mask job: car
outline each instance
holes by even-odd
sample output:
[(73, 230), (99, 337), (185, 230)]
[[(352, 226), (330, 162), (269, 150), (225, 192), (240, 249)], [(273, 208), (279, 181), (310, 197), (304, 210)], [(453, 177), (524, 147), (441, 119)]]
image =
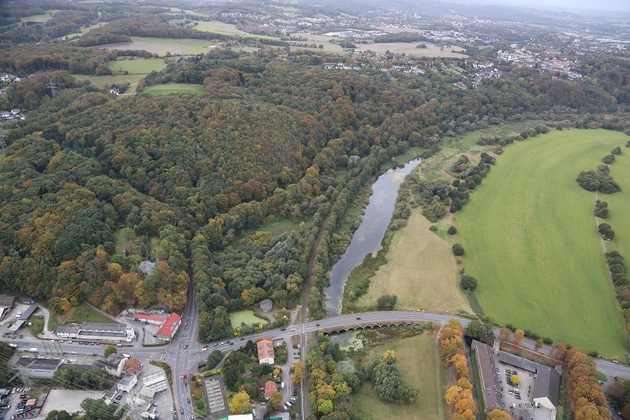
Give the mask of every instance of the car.
[(361, 320), (361, 317), (356, 317), (356, 320)]
[(212, 346), (215, 347), (219, 345), (219, 343), (213, 343)]
[(295, 402), (296, 398), (297, 397), (291, 397), (290, 400), (291, 402)]
[(296, 387), (293, 391), (293, 396), (297, 396), (298, 392), (298, 390)]
[(296, 331), (296, 328), (292, 328), (291, 331), (294, 332)]
[(187, 349), (188, 348), (188, 344), (187, 343), (184, 347), (184, 349)]
[(239, 341), (244, 341), (245, 338), (243, 337), (239, 339), (241, 340)]
[(190, 398), (189, 399), (188, 397), (187, 402), (190, 403)]
[(220, 342), (220, 345), (224, 345), (226, 343), (224, 342)]
[(281, 331), (285, 331), (288, 329), (286, 328), (281, 328)]
[(182, 408), (184, 407), (180, 408), (180, 413), (183, 414), (184, 414), (184, 409)]
[(204, 347), (203, 346), (202, 351), (204, 351), (208, 350), (208, 347)]
[(315, 325), (318, 327), (322, 326), (318, 323)]

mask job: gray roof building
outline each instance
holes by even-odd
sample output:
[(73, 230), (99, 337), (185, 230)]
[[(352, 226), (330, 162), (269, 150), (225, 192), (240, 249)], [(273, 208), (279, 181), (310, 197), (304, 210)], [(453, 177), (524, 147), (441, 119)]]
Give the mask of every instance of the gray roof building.
[(496, 367), (492, 355), (492, 347), (484, 343), (473, 340), (471, 347), (475, 351), (477, 363), (486, 411), (490, 411), (496, 408), (501, 408), (501, 391), (496, 372)]
[(561, 375), (560, 366), (555, 368), (539, 365), (538, 371), (537, 371), (533, 393), (534, 402), (538, 398), (548, 398), (551, 403), (556, 407), (558, 404), (558, 395)]
[(15, 303), (17, 297), (13, 296), (5, 295), (0, 295), (0, 306), (13, 307)]
[(36, 304), (32, 304), (34, 305), (30, 305), (22, 314), (19, 319), (23, 321), (29, 320), (27, 319), (38, 309), (38, 305)]

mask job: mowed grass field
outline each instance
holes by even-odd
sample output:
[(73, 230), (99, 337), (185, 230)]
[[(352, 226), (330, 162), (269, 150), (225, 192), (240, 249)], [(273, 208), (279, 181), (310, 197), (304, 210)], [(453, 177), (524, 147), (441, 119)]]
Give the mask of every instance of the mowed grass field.
[(159, 71), (167, 67), (163, 59), (139, 59), (137, 60), (124, 60), (108, 61), (108, 67), (114, 72), (122, 72), (126, 71), (130, 74), (141, 74), (145, 75), (153, 71)]
[(203, 89), (203, 85), (194, 84), (172, 83), (167, 84), (162, 84), (149, 86), (145, 88), (143, 92), (148, 94), (155, 95), (167, 95), (173, 93), (200, 93)]
[(447, 418), (444, 400), (446, 382), (444, 369), (438, 364), (435, 335), (425, 334), (397, 340), (392, 340), (382, 345), (371, 347), (368, 350), (367, 360), (377, 360), (385, 350), (393, 350), (397, 357), (397, 365), (406, 384), (419, 389), (419, 396), (413, 404), (390, 404), (379, 400), (370, 383), (365, 383), (357, 394), (352, 396), (354, 402), (363, 419), (370, 420), (377, 420), (389, 418), (396, 419), (421, 420), (441, 420)]
[(367, 308), (377, 306), (377, 299), (384, 294), (395, 294), (398, 298), (396, 309), (405, 310), (424, 309), (443, 312), (451, 312), (464, 311), (472, 314), (473, 312), (458, 286), (458, 268), (452, 252), (452, 245), (429, 230), (431, 223), (421, 215), (418, 209), (411, 214), (406, 227), (395, 233), (387, 257), (387, 263), (380, 267), (372, 279), (367, 293), (358, 299), (357, 306)]
[[(477, 297), (486, 315), (499, 324), (511, 323), (518, 328), (530, 329), (540, 335), (563, 341), (586, 351), (597, 351), (606, 357), (622, 357), (628, 349), (628, 339), (604, 258), (602, 242), (599, 238), (593, 213), (595, 194), (579, 187), (575, 180), (580, 171), (596, 168), (613, 147), (625, 144), (629, 137), (621, 133), (604, 130), (571, 130), (548, 133), (507, 147), (504, 154), (461, 212), (456, 215), (459, 238), (466, 251), (464, 262), (467, 272), (478, 279)], [(611, 167), (613, 176), (626, 185), (625, 190), (615, 195), (600, 195), (601, 199), (609, 201), (614, 215), (610, 220), (620, 237), (607, 247), (623, 245), (622, 254), (630, 256), (630, 248), (625, 248), (630, 238), (630, 191), (629, 158), (624, 155)]]

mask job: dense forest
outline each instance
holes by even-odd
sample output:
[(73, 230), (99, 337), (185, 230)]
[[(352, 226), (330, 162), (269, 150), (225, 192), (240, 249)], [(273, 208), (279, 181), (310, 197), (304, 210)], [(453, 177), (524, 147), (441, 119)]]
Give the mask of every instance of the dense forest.
[[(171, 24), (158, 15), (165, 9), (147, 6), (141, 17), (115, 3), (96, 13), (85, 4), (70, 10), (63, 9), (44, 24), (28, 25), (17, 21), (22, 15), (14, 8), (3, 10), (4, 31), (0, 35), (0, 70), (26, 78), (6, 87), (6, 95), (0, 96), (0, 109), (22, 108), (29, 118), (6, 125), (4, 132), (7, 147), (0, 163), (0, 252), (0, 286), (4, 291), (47, 300), (52, 310), (62, 312), (86, 300), (113, 314), (129, 306), (182, 310), (189, 282), (192, 276), (198, 294), (201, 340), (215, 340), (232, 334), (228, 313), (270, 298), (280, 307), (295, 307), (304, 287), (310, 287), (311, 316), (323, 316), (322, 287), (328, 282), (327, 272), (344, 249), (345, 239), (334, 233), (340, 219), (357, 194), (381, 169), (392, 165), (393, 158), (410, 151), (426, 157), (439, 149), (443, 138), (508, 122), (534, 118), (556, 126), (599, 127), (625, 131), (629, 128), (630, 86), (624, 62), (614, 57), (583, 57), (583, 79), (569, 80), (536, 69), (500, 64), (504, 77), (487, 79), (477, 89), (463, 90), (454, 84), (460, 77), (446, 70), (449, 58), (428, 58), (417, 61), (430, 70), (421, 76), (368, 69), (361, 73), (325, 70), (320, 64), (333, 58), (324, 52), (303, 52), (269, 47), (250, 53), (218, 49), (169, 63), (164, 70), (150, 73), (138, 83), (138, 95), (112, 96), (72, 75), (110, 75), (108, 62), (123, 56), (152, 57), (148, 52), (105, 51), (81, 47), (136, 36), (222, 38)], [(465, 201), (468, 191), (487, 171), (489, 163), (462, 172), (463, 184), (426, 187), (426, 197)], [(203, 94), (156, 97), (140, 93), (149, 85), (180, 82), (203, 85)], [(88, 30), (79, 44), (46, 43), (97, 22), (102, 25)], [(139, 272), (140, 261), (155, 259), (157, 268), (147, 274)], [(308, 256), (317, 252), (308, 284)], [(519, 139), (492, 138), (492, 144), (503, 145)], [(30, 14), (46, 11), (32, 4)]]

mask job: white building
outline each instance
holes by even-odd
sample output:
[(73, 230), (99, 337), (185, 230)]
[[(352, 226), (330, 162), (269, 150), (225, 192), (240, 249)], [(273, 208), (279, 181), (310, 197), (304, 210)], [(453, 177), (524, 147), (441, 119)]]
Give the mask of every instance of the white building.
[(121, 341), (131, 342), (135, 334), (132, 326), (127, 324), (107, 323), (93, 323), (86, 322), (78, 324), (67, 324), (59, 325), (55, 332), (57, 336), (66, 338), (90, 340)]
[(124, 375), (117, 384), (117, 388), (119, 392), (128, 392), (135, 386), (138, 381), (137, 376), (135, 375)]

